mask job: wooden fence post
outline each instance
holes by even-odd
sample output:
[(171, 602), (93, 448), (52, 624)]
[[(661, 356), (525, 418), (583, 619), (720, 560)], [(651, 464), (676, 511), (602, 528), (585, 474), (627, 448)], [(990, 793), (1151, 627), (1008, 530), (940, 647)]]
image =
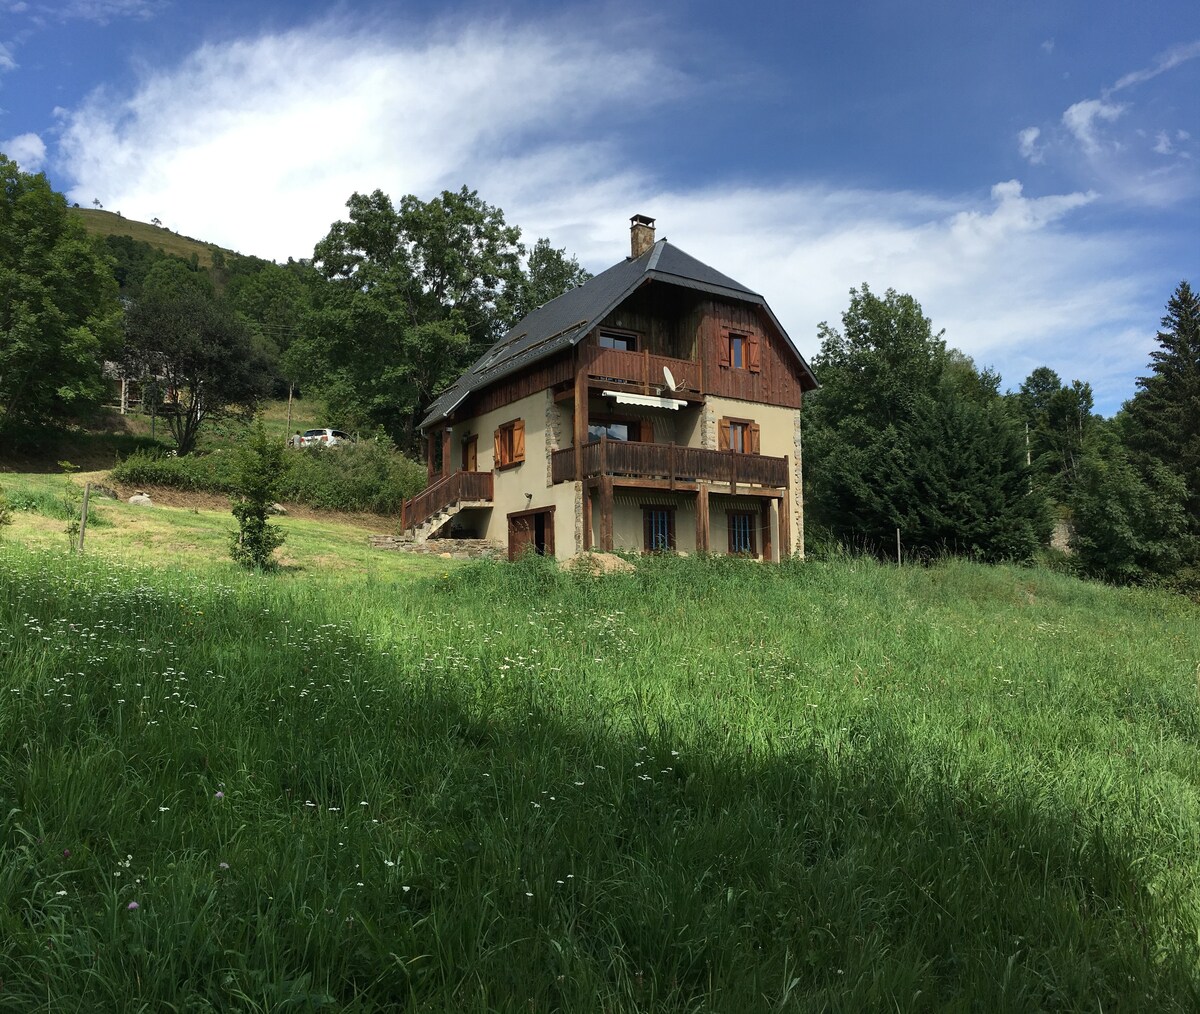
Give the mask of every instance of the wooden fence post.
[(81, 514), (78, 547), (78, 552), (83, 553), (86, 526), (88, 513), (90, 489), (90, 482), (86, 482), (85, 485), (81, 507)]

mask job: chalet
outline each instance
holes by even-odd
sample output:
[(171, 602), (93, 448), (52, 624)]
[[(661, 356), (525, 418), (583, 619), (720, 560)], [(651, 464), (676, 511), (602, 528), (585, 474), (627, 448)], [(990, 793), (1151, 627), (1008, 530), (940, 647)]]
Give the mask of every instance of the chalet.
[(804, 551), (800, 413), (803, 393), (818, 387), (815, 377), (762, 297), (654, 235), (654, 220), (640, 215), (631, 220), (631, 256), (528, 314), (433, 403), (420, 426), (427, 442), (429, 488), (405, 504), (402, 525), (421, 539), (447, 529), (508, 544), (510, 557), (528, 548), (563, 559), (585, 549), (740, 553), (772, 562)]

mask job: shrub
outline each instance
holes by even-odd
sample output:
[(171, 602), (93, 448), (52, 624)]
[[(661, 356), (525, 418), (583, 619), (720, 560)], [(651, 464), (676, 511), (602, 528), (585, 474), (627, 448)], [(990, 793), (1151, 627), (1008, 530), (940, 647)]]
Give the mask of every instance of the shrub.
[[(420, 491), (426, 482), (425, 467), (398, 453), (389, 441), (382, 439), (334, 449), (308, 448), (283, 454), (276, 497), (321, 509), (372, 512), (382, 514), (398, 514), (402, 500)], [(233, 493), (236, 485), (236, 453), (223, 448), (204, 455), (169, 456), (140, 450), (118, 464), (111, 474), (114, 481), (131, 486), (163, 486), (188, 491)]]
[(222, 449), (203, 455), (174, 456), (155, 451), (139, 450), (118, 464), (111, 472), (112, 479), (118, 483), (134, 486), (163, 486), (186, 491), (230, 493), (235, 487), (236, 454), (230, 450)]
[(248, 443), (237, 455), (235, 479), (235, 495), (231, 511), (239, 522), (239, 531), (231, 539), (231, 557), (245, 567), (264, 569), (273, 565), (272, 553), (285, 540), (281, 531), (266, 521), (275, 500), (283, 463), (282, 448), (277, 440), (268, 437), (259, 419)]

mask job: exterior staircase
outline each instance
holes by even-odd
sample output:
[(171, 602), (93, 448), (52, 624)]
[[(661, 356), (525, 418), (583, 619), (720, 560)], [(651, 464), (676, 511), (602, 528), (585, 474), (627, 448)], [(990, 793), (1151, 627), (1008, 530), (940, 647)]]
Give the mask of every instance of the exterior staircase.
[(493, 499), (493, 472), (477, 472), (459, 471), (443, 477), (403, 504), (402, 510), (401, 531), (412, 536), (414, 542), (422, 544), (439, 531), (461, 510), (472, 507), (491, 507)]

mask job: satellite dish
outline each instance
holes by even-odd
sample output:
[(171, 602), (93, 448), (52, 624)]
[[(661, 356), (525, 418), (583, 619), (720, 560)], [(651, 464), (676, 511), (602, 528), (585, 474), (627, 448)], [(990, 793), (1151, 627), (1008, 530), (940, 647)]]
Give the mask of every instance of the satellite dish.
[(674, 392), (677, 390), (677, 383), (669, 367), (665, 366), (663, 368), (664, 381), (666, 386), (669, 391)]

